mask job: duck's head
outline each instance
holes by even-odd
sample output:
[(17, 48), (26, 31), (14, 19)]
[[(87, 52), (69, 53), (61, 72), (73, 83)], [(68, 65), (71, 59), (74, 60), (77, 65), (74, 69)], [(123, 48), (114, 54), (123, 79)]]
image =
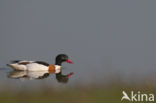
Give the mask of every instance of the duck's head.
[(63, 63), (61, 62), (66, 62), (72, 64), (72, 62), (71, 62), (66, 54), (60, 54), (56, 57), (55, 64), (57, 65), (61, 65)]

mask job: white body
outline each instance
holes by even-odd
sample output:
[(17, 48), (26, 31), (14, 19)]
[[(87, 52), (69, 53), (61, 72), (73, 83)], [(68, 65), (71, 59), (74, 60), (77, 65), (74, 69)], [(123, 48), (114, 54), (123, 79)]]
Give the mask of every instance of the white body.
[(45, 71), (46, 69), (46, 72), (49, 68), (50, 67), (39, 64), (35, 63), (31, 63), (26, 65), (26, 69), (29, 71)]
[[(36, 63), (33, 61), (18, 61), (20, 62), (16, 63), (9, 64), (7, 65), (16, 70), (21, 70), (34, 71), (48, 71), (49, 70), (49, 66), (44, 65)], [(55, 65), (54, 64), (56, 73), (60, 71), (61, 70), (61, 66), (57, 65)], [(30, 62), (27, 64), (21, 64), (19, 63), (24, 63), (25, 62)]]

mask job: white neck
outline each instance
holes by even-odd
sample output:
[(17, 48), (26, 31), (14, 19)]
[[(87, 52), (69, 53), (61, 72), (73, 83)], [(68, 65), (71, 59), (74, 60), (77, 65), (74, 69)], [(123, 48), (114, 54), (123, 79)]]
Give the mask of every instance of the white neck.
[(57, 73), (61, 72), (61, 66), (57, 65), (55, 65), (55, 73)]

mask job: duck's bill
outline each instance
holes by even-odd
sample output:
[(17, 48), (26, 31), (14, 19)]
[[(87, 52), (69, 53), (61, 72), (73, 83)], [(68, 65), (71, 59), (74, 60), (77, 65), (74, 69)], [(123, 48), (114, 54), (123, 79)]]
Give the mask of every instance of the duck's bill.
[(68, 58), (67, 63), (73, 64)]

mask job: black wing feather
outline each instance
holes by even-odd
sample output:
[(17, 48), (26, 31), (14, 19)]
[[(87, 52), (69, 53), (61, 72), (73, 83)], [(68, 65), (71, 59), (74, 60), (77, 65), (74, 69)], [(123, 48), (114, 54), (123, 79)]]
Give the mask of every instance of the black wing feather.
[(14, 60), (12, 61), (10, 62), (12, 63), (18, 63), (22, 60)]
[(49, 66), (49, 64), (45, 62), (41, 61), (35, 61), (35, 63), (41, 64), (47, 66)]

